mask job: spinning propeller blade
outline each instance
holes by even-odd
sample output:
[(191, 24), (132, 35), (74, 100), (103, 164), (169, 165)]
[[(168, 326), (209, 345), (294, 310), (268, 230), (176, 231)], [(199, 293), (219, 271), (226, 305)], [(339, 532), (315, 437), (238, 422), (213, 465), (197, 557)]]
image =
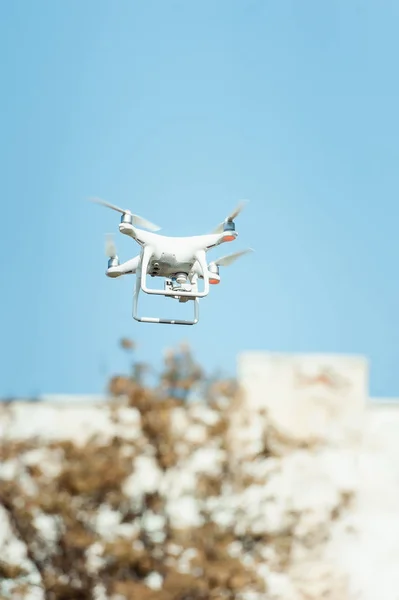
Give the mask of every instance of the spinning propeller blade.
[(248, 200), (242, 200), (231, 214), (226, 217), (224, 221), (217, 226), (212, 232), (213, 233), (222, 233), (224, 229), (224, 225), (225, 221), (232, 221), (238, 216), (245, 206), (247, 204)]
[(161, 229), (160, 227), (138, 215), (133, 213), (128, 209), (123, 209), (117, 206), (107, 202), (98, 198), (90, 198), (91, 201), (121, 213), (122, 214), (127, 214), (131, 215), (132, 219), (133, 225), (147, 229), (151, 231), (157, 231)]
[(114, 238), (113, 234), (109, 233), (110, 234), (106, 234), (105, 245), (105, 253), (108, 258), (114, 258), (117, 256), (117, 252), (116, 247), (114, 242)]
[(255, 251), (251, 248), (250, 248), (243, 250), (221, 257), (218, 259), (211, 262), (219, 266), (228, 266), (235, 262), (238, 258), (250, 252), (251, 252)]

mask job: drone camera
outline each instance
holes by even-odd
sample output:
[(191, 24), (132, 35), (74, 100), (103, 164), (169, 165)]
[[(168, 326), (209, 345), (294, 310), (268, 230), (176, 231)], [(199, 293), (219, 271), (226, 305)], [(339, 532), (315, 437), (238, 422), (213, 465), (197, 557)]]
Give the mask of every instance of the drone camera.
[(192, 290), (192, 286), (188, 279), (188, 274), (183, 272), (178, 272), (171, 277), (170, 282), (170, 288), (175, 291), (182, 291), (186, 292)]
[(187, 274), (182, 272), (180, 272), (176, 274), (176, 282), (181, 285), (186, 283), (187, 281)]

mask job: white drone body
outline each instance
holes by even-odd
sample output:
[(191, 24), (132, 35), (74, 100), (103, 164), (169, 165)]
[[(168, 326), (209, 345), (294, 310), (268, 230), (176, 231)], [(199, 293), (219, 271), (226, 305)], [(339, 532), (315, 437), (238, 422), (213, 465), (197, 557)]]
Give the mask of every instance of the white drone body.
[[(141, 247), (140, 254), (120, 265), (113, 240), (109, 237), (106, 243), (106, 253), (109, 258), (106, 275), (113, 278), (129, 274), (136, 274), (136, 282), (133, 298), (133, 318), (139, 322), (188, 325), (195, 325), (199, 319), (199, 299), (209, 294), (211, 284), (220, 283), (219, 266), (228, 266), (240, 256), (253, 250), (249, 249), (223, 257), (207, 264), (206, 252), (224, 242), (234, 241), (238, 235), (235, 229), (234, 219), (243, 208), (243, 202), (210, 234), (186, 237), (174, 237), (164, 236), (156, 233), (160, 228), (139, 216), (101, 200), (92, 200), (122, 214), (119, 231), (135, 240)], [(194, 315), (192, 320), (172, 319), (138, 316), (138, 298), (141, 290), (146, 293), (160, 295), (173, 298), (181, 302), (194, 301)], [(147, 276), (164, 278), (164, 289), (149, 288), (147, 284)], [(199, 279), (205, 283), (201, 292), (198, 286)], [(142, 227), (151, 231), (146, 231)]]

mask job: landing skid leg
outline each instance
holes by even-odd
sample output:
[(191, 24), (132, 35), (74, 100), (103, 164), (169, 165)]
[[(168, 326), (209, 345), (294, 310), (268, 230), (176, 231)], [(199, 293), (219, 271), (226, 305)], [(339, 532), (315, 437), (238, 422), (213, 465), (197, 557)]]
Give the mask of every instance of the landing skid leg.
[(137, 279), (133, 299), (133, 317), (136, 321), (140, 322), (151, 323), (168, 324), (183, 325), (194, 325), (198, 323), (199, 319), (199, 299), (197, 298), (193, 299), (194, 309), (194, 318), (191, 320), (173, 319), (161, 318), (138, 316), (138, 298), (140, 291), (140, 281), (141, 280)]
[(170, 324), (181, 325), (194, 325), (198, 323), (199, 319), (199, 301), (198, 297), (193, 299), (194, 307), (194, 316), (193, 320), (172, 319), (149, 317), (144, 317), (138, 316), (138, 300), (141, 288), (141, 265), (136, 272), (136, 280), (133, 297), (133, 317), (136, 321), (140, 322), (151, 323)]

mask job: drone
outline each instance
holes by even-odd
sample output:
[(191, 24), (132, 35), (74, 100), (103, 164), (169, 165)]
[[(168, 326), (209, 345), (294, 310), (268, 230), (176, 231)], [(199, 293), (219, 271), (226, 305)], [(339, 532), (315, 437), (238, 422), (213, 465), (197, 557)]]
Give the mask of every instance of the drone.
[[(112, 234), (106, 234), (105, 251), (108, 261), (108, 267), (105, 273), (108, 278), (115, 278), (130, 274), (136, 274), (136, 281), (133, 296), (133, 318), (138, 322), (183, 325), (193, 325), (199, 322), (199, 300), (209, 294), (210, 285), (220, 284), (219, 266), (228, 266), (240, 257), (254, 250), (250, 248), (233, 253), (212, 261), (208, 264), (206, 255), (209, 250), (223, 243), (234, 241), (237, 236), (234, 221), (244, 207), (247, 201), (241, 201), (234, 211), (209, 234), (183, 237), (171, 237), (158, 234), (160, 227), (127, 209), (121, 208), (98, 198), (91, 198), (90, 200), (122, 214), (119, 226), (119, 231), (135, 240), (141, 247), (140, 254), (120, 264)], [(162, 295), (176, 300), (181, 303), (192, 301), (194, 306), (193, 316), (192, 320), (174, 319), (138, 316), (138, 302), (140, 291), (149, 294)], [(164, 278), (164, 289), (155, 289), (147, 286), (148, 276)], [(203, 282), (202, 291), (198, 285), (199, 281)]]

